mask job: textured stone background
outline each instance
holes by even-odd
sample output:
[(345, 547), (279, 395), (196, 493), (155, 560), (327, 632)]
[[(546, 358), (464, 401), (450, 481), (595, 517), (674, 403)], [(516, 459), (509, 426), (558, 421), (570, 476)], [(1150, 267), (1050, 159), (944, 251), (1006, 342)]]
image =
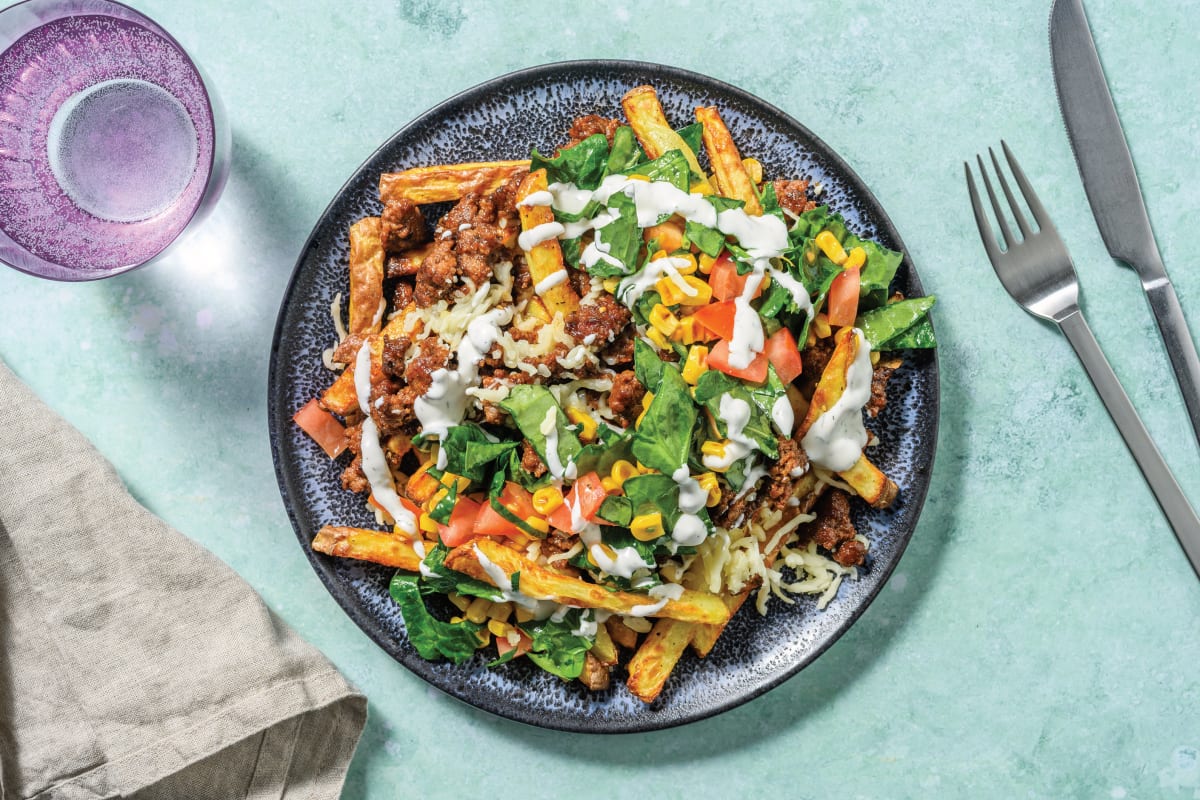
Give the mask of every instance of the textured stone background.
[[(350, 774), (346, 797), (679, 797), (783, 794), (794, 797), (1200, 797), (1199, 585), (1066, 342), (1009, 301), (985, 261), (967, 206), (961, 161), (1004, 136), (1020, 158), (1075, 258), (1095, 333), (1188, 494), (1200, 502), (1198, 450), (1134, 274), (1110, 262), (1091, 217), (1056, 106), (1047, 42), (1048, 3), (915, 2), (679, 4), (473, 4), (462, 2), (155, 2), (134, 2), (178, 36), (207, 69), (226, 105), (234, 133), (233, 175), (219, 208), (184, 250), (158, 266), (99, 283), (70, 287), (0, 271), (0, 356), (110, 457), (139, 500), (230, 563), (370, 696), (372, 716)], [(268, 447), (264, 396), (271, 333), (282, 289), (309, 228), (346, 177), (391, 132), (443, 98), (495, 75), (544, 62), (583, 57), (639, 58), (702, 71), (755, 93), (798, 118), (841, 153), (889, 209), (929, 290), (938, 293), (943, 391), (939, 455), (923, 520), (892, 581), (857, 625), (812, 667), (765, 697), (707, 722), (659, 733), (599, 738), (544, 732), (493, 718), (434, 692), (386, 656), (339, 611), (304, 560), (279, 501)], [(1196, 223), (1200, 5), (1092, 1), (1088, 8), (1164, 256), (1186, 310), (1200, 326), (1200, 275), (1192, 261)]]

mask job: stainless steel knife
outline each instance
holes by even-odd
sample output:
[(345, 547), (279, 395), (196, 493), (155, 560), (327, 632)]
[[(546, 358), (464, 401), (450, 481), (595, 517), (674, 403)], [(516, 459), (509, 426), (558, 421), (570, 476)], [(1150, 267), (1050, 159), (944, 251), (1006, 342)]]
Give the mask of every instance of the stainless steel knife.
[(1132, 267), (1138, 274), (1156, 320), (1198, 440), (1200, 436), (1200, 361), (1175, 291), (1167, 275), (1148, 218), (1134, 166), (1086, 18), (1081, 0), (1055, 0), (1050, 19), (1050, 46), (1058, 98), (1065, 125), (1091, 208), (1110, 256)]

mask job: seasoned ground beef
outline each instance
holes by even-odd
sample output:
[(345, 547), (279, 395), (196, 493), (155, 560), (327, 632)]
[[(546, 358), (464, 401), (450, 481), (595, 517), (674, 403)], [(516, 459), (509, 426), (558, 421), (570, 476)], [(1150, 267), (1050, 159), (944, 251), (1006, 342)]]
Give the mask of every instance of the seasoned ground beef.
[(835, 348), (834, 336), (822, 338), (817, 338), (811, 347), (805, 348), (801, 353), (802, 373), (807, 380), (818, 381), (830, 359)]
[(424, 218), (417, 205), (407, 199), (396, 199), (388, 201), (381, 215), (380, 236), (385, 253), (399, 254), (427, 240), (429, 235)]
[(781, 207), (798, 215), (816, 207), (816, 203), (808, 197), (808, 180), (777, 180), (773, 182), (777, 199)]
[(856, 530), (851, 519), (850, 512), (849, 496), (845, 491), (833, 489), (827, 492), (816, 506), (817, 519), (810, 525), (810, 536), (817, 545), (831, 552), (835, 561), (845, 566), (854, 566), (862, 563), (865, 556), (865, 548), (855, 540)]
[(358, 352), (361, 347), (364, 337), (360, 334), (350, 334), (340, 343), (335, 348), (332, 354), (332, 360), (335, 362), (348, 365), (354, 362)]
[(871, 395), (866, 407), (866, 411), (871, 417), (875, 417), (885, 408), (887, 400), (887, 385), (890, 378), (897, 368), (897, 363), (881, 363), (873, 369), (871, 388)]
[(613, 342), (600, 351), (600, 358), (603, 363), (615, 368), (633, 363), (635, 332), (632, 325), (627, 325), (621, 331)]
[(430, 252), (421, 262), (416, 273), (414, 296), (415, 303), (420, 308), (428, 307), (443, 299), (449, 299), (460, 285), (458, 281), (458, 265), (455, 256), (453, 242), (448, 238), (436, 241)]
[(521, 466), (534, 477), (539, 478), (547, 473), (547, 467), (532, 445), (528, 440), (523, 440), (521, 447)]
[(449, 349), (437, 338), (432, 336), (422, 340), (418, 344), (417, 352), (407, 364), (404, 373), (404, 379), (408, 387), (416, 391), (417, 395), (423, 395), (430, 389), (432, 372), (447, 365), (449, 358)]
[(784, 508), (790, 498), (794, 495), (797, 481), (809, 469), (807, 456), (794, 439), (779, 437), (778, 444), (780, 458), (770, 469), (766, 483), (761, 491), (765, 493), (766, 500), (773, 508)]
[(405, 358), (412, 341), (403, 336), (394, 338), (385, 335), (382, 356), (382, 368), (385, 374), (395, 378), (403, 378), (406, 367)]
[(613, 377), (613, 386), (609, 398), (609, 406), (617, 417), (617, 421), (624, 427), (632, 426), (642, 411), (641, 404), (646, 391), (635, 375), (634, 370), (624, 370)]
[(575, 119), (568, 133), (569, 142), (563, 149), (575, 146), (596, 133), (604, 134), (611, 148), (615, 130), (623, 124), (620, 120), (602, 117), (597, 115), (588, 115)]
[(392, 309), (404, 309), (413, 301), (413, 289), (411, 285), (405, 282), (398, 282), (395, 287), (393, 292)]
[(591, 343), (598, 345), (615, 341), (618, 335), (631, 321), (631, 313), (611, 295), (604, 293), (597, 298), (595, 303), (581, 304), (576, 311), (566, 318), (566, 333), (579, 342), (589, 341), (587, 337), (592, 336)]
[(355, 453), (354, 460), (342, 471), (341, 482), (344, 489), (358, 493), (370, 490), (369, 483), (362, 469), (360, 452), (361, 448), (362, 422), (347, 426), (346, 431), (348, 443), (348, 449)]

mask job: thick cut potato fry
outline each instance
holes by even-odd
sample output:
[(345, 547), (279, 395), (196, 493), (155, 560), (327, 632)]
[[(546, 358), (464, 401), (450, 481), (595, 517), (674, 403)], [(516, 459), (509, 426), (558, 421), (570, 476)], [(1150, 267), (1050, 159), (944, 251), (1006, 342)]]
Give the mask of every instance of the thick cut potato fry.
[(703, 142), (708, 153), (719, 192), (725, 197), (742, 200), (746, 214), (758, 216), (764, 213), (753, 184), (731, 135), (715, 107), (697, 107), (695, 111), (696, 118), (702, 125)]
[(334, 382), (321, 394), (320, 403), (327, 410), (344, 417), (359, 407), (353, 373), (354, 369), (353, 365), (348, 365)]
[(514, 176), (530, 167), (529, 160), (514, 161), (480, 162), (415, 168), (395, 173), (383, 173), (380, 178), (380, 198), (383, 204), (393, 200), (406, 199), (418, 205), (438, 202), (455, 201), (472, 191), (493, 192)]
[(599, 624), (597, 628), (595, 640), (593, 645), (589, 652), (601, 663), (607, 666), (615, 665), (618, 660), (618, 652), (605, 624)]
[(692, 171), (703, 179), (692, 189), (708, 195), (712, 192), (712, 187), (700, 165), (696, 154), (670, 125), (666, 118), (654, 88), (650, 86), (638, 86), (625, 93), (621, 103), (630, 125), (648, 157), (657, 158), (668, 151), (678, 149), (683, 153)]
[(589, 651), (585, 656), (584, 664), (579, 679), (589, 690), (596, 691), (608, 690), (610, 683), (611, 666), (602, 662)]
[(323, 526), (312, 541), (312, 549), (329, 555), (367, 561), (414, 572), (418, 571), (421, 558), (413, 548), (411, 540), (401, 535), (373, 530), (348, 527)]
[[(560, 312), (567, 316), (578, 309), (579, 297), (566, 277), (562, 251), (557, 238), (550, 238), (533, 246), (526, 254), (526, 258), (533, 284), (535, 288), (544, 281), (561, 272), (561, 281), (538, 292), (550, 314)], [(553, 209), (544, 205), (519, 205), (533, 193), (546, 191), (548, 186), (546, 170), (540, 169), (527, 175), (520, 184), (516, 195), (522, 228), (525, 233), (542, 225), (555, 224)], [(561, 226), (556, 226), (555, 230), (561, 230)]]
[(691, 640), (698, 626), (692, 623), (671, 619), (659, 619), (629, 662), (627, 686), (633, 695), (647, 703), (653, 702), (658, 696), (679, 659)]
[(604, 625), (610, 637), (615, 644), (626, 649), (634, 649), (637, 645), (638, 636), (637, 632), (628, 627), (621, 619), (614, 617), (608, 620)]
[[(847, 327), (839, 330), (835, 338), (835, 349), (819, 380), (806, 415), (799, 428), (797, 438), (802, 437), (819, 417), (836, 403), (845, 390), (847, 372), (858, 354), (859, 340), (852, 329)], [(898, 493), (898, 487), (871, 463), (864, 453), (852, 468), (837, 474), (867, 502), (876, 508), (885, 508), (891, 505)]]
[(375, 333), (380, 330), (383, 307), (384, 253), (380, 236), (380, 217), (370, 217), (359, 220), (350, 227), (349, 238), (349, 272), (350, 282), (349, 305), (349, 334)]
[[(621, 591), (610, 591), (602, 586), (556, 573), (525, 558), (517, 552), (490, 539), (481, 539), (456, 547), (446, 558), (446, 566), (497, 586), (480, 562), (475, 548), (508, 577), (519, 572), (520, 591), (527, 596), (554, 601), (560, 604), (602, 609), (619, 614), (630, 614), (638, 607), (655, 603), (644, 595)], [(679, 599), (669, 601), (653, 616), (708, 623), (725, 623), (728, 619), (728, 611), (717, 595), (685, 590)]]

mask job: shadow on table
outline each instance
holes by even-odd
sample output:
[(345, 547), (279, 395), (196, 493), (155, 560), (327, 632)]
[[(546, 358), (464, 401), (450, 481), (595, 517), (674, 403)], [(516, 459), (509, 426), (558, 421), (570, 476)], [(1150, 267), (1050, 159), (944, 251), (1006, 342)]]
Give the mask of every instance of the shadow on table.
[[(760, 698), (710, 719), (677, 728), (647, 733), (611, 735), (570, 734), (525, 726), (446, 700), (446, 711), (470, 716), (469, 725), (484, 731), (480, 738), (513, 741), (533, 752), (551, 749), (557, 756), (588, 764), (638, 767), (652, 763), (671, 764), (698, 763), (800, 731), (810, 718), (815, 719), (828, 710), (843, 693), (875, 668), (909, 620), (918, 614), (941, 568), (943, 554), (956, 530), (967, 455), (966, 420), (970, 419), (972, 402), (962, 376), (943, 372), (942, 407), (951, 410), (941, 419), (938, 452), (931, 488), (917, 532), (891, 581), (859, 621), (835, 645), (795, 677)], [(396, 757), (385, 752), (386, 734), (369, 723), (343, 797), (352, 800), (366, 796), (365, 776), (373, 772), (372, 762), (382, 766)], [(945, 361), (954, 364), (952, 348), (943, 348)]]

